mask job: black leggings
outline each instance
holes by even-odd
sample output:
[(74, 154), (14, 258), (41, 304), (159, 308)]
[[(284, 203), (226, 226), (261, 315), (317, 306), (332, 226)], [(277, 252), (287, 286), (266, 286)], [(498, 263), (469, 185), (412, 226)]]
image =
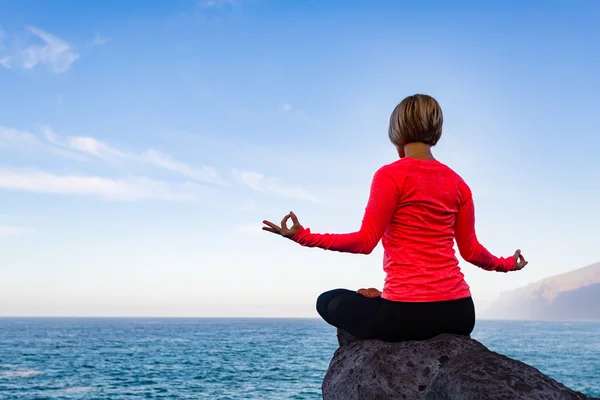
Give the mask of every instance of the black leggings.
[(473, 329), (475, 324), (475, 311), (473, 302), (471, 297), (450, 301), (413, 303), (389, 301), (380, 297), (374, 298), (367, 298), (354, 291), (343, 289), (338, 289), (323, 293), (317, 300), (317, 311), (326, 322), (355, 336), (362, 339), (377, 339), (392, 342), (397, 341), (429, 339), (443, 333), (455, 334), (469, 336)]

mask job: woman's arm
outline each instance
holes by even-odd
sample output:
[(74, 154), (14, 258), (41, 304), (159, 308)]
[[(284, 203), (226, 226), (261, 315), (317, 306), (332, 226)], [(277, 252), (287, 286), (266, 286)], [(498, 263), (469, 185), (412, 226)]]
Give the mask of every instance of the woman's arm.
[(323, 234), (311, 233), (309, 228), (301, 228), (291, 239), (305, 247), (317, 247), (328, 250), (361, 254), (370, 254), (379, 242), (391, 220), (397, 204), (398, 192), (397, 185), (390, 175), (380, 168), (374, 175), (371, 187), (369, 200), (366, 207), (360, 230), (356, 232), (345, 234)]
[(475, 230), (475, 211), (471, 192), (467, 187), (462, 204), (458, 212), (455, 223), (455, 237), (461, 256), (464, 260), (473, 264), (485, 270), (501, 272), (517, 271), (517, 257), (512, 256), (507, 258), (500, 257), (495, 257), (483, 246), (478, 241)]

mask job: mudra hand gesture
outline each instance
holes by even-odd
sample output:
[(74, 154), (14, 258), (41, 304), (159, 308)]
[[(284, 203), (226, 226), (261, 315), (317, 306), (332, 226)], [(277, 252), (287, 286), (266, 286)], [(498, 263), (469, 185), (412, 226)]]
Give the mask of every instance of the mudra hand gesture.
[[(265, 220), (262, 222), (266, 225), (261, 228), (266, 231), (274, 233), (290, 239), (299, 231), (302, 227), (296, 215), (292, 212), (291, 212), (284, 217), (281, 222), (281, 227), (269, 221)], [(293, 224), (291, 228), (287, 228), (287, 221), (291, 218)]]
[(520, 270), (524, 268), (528, 263), (525, 259), (521, 253), (521, 250), (517, 250), (513, 256), (516, 262), (516, 270)]

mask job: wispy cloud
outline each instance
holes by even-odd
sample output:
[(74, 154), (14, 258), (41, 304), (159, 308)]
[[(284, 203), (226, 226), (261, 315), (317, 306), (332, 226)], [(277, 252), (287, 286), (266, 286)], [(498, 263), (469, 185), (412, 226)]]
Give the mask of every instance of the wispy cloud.
[(135, 155), (124, 152), (101, 141), (91, 137), (69, 137), (62, 143), (57, 135), (51, 130), (46, 127), (42, 129), (44, 135), (48, 140), (57, 145), (66, 147), (104, 160), (109, 161), (115, 161), (119, 159), (134, 159)]
[(6, 68), (16, 67), (27, 69), (32, 69), (39, 65), (44, 65), (51, 71), (55, 73), (63, 73), (69, 70), (74, 62), (80, 58), (79, 54), (74, 50), (70, 44), (55, 36), (36, 27), (27, 27), (28, 32), (34, 37), (43, 43), (37, 44), (31, 43), (31, 40), (20, 38), (13, 40), (14, 44), (7, 47), (3, 43), (8, 36), (0, 29), (0, 65)]
[(92, 42), (92, 46), (98, 46), (106, 44), (109, 41), (108, 38), (103, 37), (97, 34), (96, 34)]
[(8, 56), (3, 54), (5, 49), (4, 42), (6, 35), (1, 26), (0, 27), (0, 66), (1, 66), (7, 69), (11, 67), (10, 65), (9, 58)]
[(144, 159), (151, 164), (180, 174), (191, 179), (222, 185), (227, 185), (218, 175), (215, 169), (211, 167), (205, 166), (198, 168), (191, 167), (184, 163), (177, 160), (170, 156), (154, 150), (149, 150), (144, 154)]
[(23, 146), (28, 147), (32, 147), (37, 146), (43, 144), (38, 137), (28, 132), (18, 130), (0, 126), (0, 147), (15, 147), (13, 146), (21, 147)]
[(75, 153), (66, 149), (54, 146), (52, 142), (49, 143), (43, 140), (39, 137), (29, 132), (0, 126), (0, 148), (7, 148), (16, 149), (24, 151), (41, 151), (64, 157), (82, 160), (86, 158), (83, 155)]
[(4, 48), (4, 40), (6, 36), (6, 34), (1, 25), (0, 28), (0, 50), (3, 50)]
[(151, 149), (140, 153), (129, 152), (108, 144), (92, 137), (76, 136), (64, 138), (57, 134), (49, 127), (45, 126), (41, 128), (41, 138), (29, 132), (21, 131), (0, 126), (0, 147), (8, 147), (26, 149), (41, 149), (58, 155), (72, 157), (94, 157), (111, 163), (126, 162), (147, 165), (173, 172), (192, 180), (201, 182), (226, 186), (226, 182), (220, 178), (214, 168), (207, 166), (193, 167), (159, 151)]
[[(183, 186), (145, 178), (119, 180), (90, 176), (64, 176), (38, 171), (8, 170), (4, 168), (0, 188), (24, 190), (45, 193), (95, 194), (103, 197), (124, 199), (151, 198), (171, 199), (196, 198), (194, 189), (190, 195), (190, 185), (199, 184), (208, 184), (229, 187), (229, 182), (221, 177), (214, 168), (205, 165), (192, 166), (158, 150), (151, 149), (140, 152), (132, 152), (112, 145), (92, 137), (84, 136), (62, 136), (57, 134), (49, 127), (42, 127), (39, 135), (0, 126), (0, 147), (30, 151), (42, 151), (65, 157), (88, 161), (95, 158), (102, 161), (118, 165), (128, 164), (158, 168), (178, 175), (190, 181)], [(266, 176), (258, 172), (233, 170), (232, 175), (237, 182), (254, 191), (283, 197), (292, 198), (318, 203), (319, 199), (304, 188), (284, 183), (281, 179)]]
[(145, 199), (154, 199), (172, 201), (189, 201), (198, 199), (200, 195), (206, 192), (206, 188), (197, 184), (187, 182), (180, 184), (174, 184), (162, 181), (138, 177), (126, 179), (113, 179), (95, 176), (77, 175), (59, 175), (40, 171), (6, 168), (0, 168), (0, 188), (5, 189), (38, 193), (88, 195), (100, 197), (111, 200), (130, 201)]
[[(124, 151), (91, 137), (72, 137), (67, 139), (66, 144), (68, 148), (82, 152), (105, 160), (114, 162), (119, 161), (126, 161), (150, 165), (171, 171), (193, 180), (209, 183), (225, 185), (224, 181), (219, 178), (216, 172), (213, 168), (207, 166), (193, 167), (159, 151), (151, 149), (139, 154)], [(57, 136), (52, 133), (53, 140), (57, 141)], [(48, 128), (44, 128), (46, 132), (51, 132)]]
[(39, 64), (45, 64), (53, 73), (62, 73), (68, 71), (73, 63), (80, 58), (78, 53), (74, 51), (68, 43), (40, 29), (33, 27), (28, 27), (29, 31), (43, 41), (45, 45), (29, 45), (23, 52), (24, 56), (23, 67), (27, 69), (33, 68)]
[[(173, 183), (141, 177), (135, 177), (124, 179), (115, 179), (85, 175), (59, 175), (42, 171), (8, 168), (0, 168), (0, 188), (4, 189), (43, 193), (91, 195), (116, 200), (124, 200), (155, 199), (176, 201), (197, 199), (207, 192), (207, 187), (193, 182)], [(154, 150), (138, 154), (127, 152), (90, 137), (74, 137), (62, 138), (48, 127), (42, 127), (40, 136), (24, 131), (4, 127), (0, 127), (0, 147), (30, 151), (40, 151), (60, 156), (82, 160), (89, 160), (94, 157), (109, 162), (129, 162), (149, 165), (172, 171), (192, 180), (205, 183), (222, 183), (215, 171), (209, 167), (193, 168), (173, 158)]]
[(249, 171), (241, 171), (233, 170), (232, 175), (241, 183), (256, 191), (264, 193), (271, 194), (283, 197), (292, 198), (311, 201), (318, 204), (319, 200), (305, 189), (296, 186), (286, 185), (282, 184), (280, 180), (275, 178), (268, 178), (260, 173)]
[(0, 236), (17, 235), (28, 233), (35, 232), (35, 229), (27, 227), (19, 226), (4, 225), (0, 224)]

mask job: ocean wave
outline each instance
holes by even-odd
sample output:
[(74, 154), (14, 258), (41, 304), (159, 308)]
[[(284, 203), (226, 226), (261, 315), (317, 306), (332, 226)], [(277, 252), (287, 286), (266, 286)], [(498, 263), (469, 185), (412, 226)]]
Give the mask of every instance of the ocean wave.
[(87, 392), (95, 390), (93, 387), (89, 386), (75, 386), (73, 387), (68, 387), (63, 391), (70, 393), (80, 393)]
[(27, 378), (35, 376), (40, 374), (40, 371), (35, 370), (31, 369), (17, 368), (13, 368), (13, 369), (6, 371), (2, 371), (0, 372), (0, 376), (6, 378)]

